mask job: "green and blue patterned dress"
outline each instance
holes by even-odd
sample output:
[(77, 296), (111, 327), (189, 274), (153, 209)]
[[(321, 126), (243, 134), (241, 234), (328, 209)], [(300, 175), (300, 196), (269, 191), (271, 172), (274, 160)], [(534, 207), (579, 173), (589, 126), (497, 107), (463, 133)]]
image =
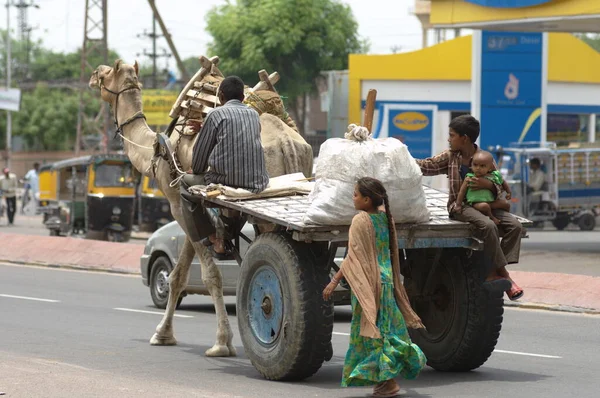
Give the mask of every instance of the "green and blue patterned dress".
[(351, 324), (350, 346), (346, 355), (343, 371), (342, 387), (372, 385), (395, 378), (400, 375), (406, 379), (415, 379), (426, 364), (426, 357), (418, 346), (412, 343), (403, 317), (396, 303), (393, 284), (393, 277), (389, 247), (389, 231), (386, 213), (380, 213), (371, 215), (376, 237), (377, 260), (380, 267), (382, 287), (377, 322), (382, 338), (373, 339), (360, 336), (360, 327), (362, 310), (356, 296), (352, 294), (352, 302), (353, 314)]

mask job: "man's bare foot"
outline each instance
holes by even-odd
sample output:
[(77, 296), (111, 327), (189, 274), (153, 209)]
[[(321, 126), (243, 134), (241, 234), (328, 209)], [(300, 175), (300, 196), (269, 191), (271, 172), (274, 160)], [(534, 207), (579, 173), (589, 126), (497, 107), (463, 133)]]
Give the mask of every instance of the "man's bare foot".
[(213, 245), (213, 249), (215, 253), (222, 254), (226, 253), (225, 252), (224, 241), (221, 239), (216, 237), (216, 235), (211, 235), (210, 234), (209, 239)]

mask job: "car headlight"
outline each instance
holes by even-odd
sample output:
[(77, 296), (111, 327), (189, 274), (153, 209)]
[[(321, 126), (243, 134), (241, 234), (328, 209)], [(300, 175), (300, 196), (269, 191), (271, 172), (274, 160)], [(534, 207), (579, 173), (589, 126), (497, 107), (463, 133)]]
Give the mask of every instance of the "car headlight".
[(170, 206), (166, 204), (163, 204), (161, 208), (161, 211), (165, 213), (169, 212), (170, 208)]
[(113, 215), (120, 215), (121, 213), (121, 209), (118, 207), (113, 207), (112, 212)]

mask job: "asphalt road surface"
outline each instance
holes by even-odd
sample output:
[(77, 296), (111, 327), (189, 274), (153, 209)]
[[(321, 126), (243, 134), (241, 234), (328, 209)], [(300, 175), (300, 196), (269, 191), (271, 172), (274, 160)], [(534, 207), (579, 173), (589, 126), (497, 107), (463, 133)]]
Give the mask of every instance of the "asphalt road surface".
[[(151, 347), (148, 342), (163, 312), (152, 307), (148, 291), (137, 277), (0, 264), (0, 390), (8, 397), (212, 397), (364, 397), (371, 389), (343, 389), (339, 387), (344, 356), (347, 349), (350, 317), (349, 307), (337, 307), (333, 339), (334, 357), (312, 378), (296, 383), (272, 382), (262, 379), (246, 357), (239, 338), (233, 297), (225, 298), (234, 331), (238, 358), (206, 358), (203, 352), (214, 343), (216, 318), (208, 297), (190, 296), (185, 298), (175, 320), (175, 332), (179, 345), (172, 347)], [(441, 373), (427, 367), (416, 381), (399, 381), (406, 397), (597, 397), (597, 370), (600, 366), (598, 353), (600, 317), (548, 312), (507, 309), (500, 341), (494, 354), (483, 367), (468, 373)]]

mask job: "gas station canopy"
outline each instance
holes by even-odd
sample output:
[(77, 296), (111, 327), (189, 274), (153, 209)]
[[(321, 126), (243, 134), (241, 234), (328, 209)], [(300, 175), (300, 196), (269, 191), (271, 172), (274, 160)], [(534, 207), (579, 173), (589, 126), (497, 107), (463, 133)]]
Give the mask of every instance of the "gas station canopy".
[(459, 28), (482, 29), (499, 31), (544, 32), (577, 32), (600, 33), (600, 0), (431, 0), (430, 24), (436, 28)]

